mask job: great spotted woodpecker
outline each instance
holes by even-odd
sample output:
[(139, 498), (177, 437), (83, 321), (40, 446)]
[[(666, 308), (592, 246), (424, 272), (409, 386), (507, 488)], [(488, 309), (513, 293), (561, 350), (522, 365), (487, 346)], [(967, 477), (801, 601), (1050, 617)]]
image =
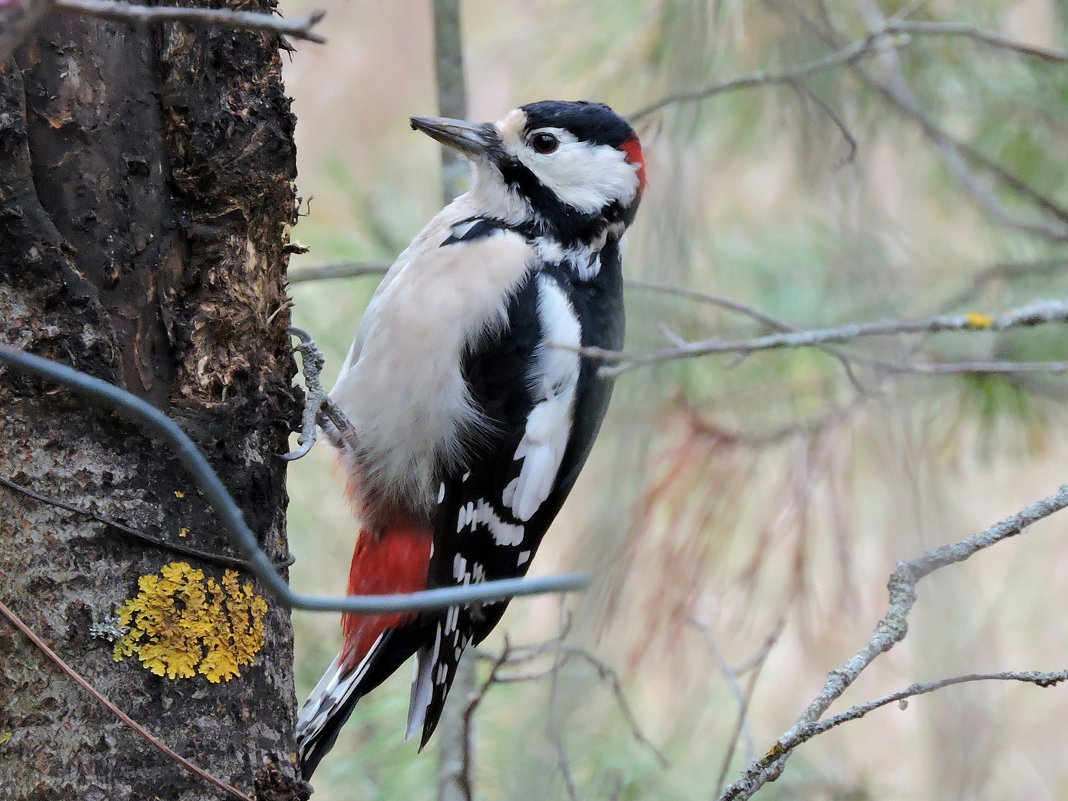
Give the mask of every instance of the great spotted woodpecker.
[[(634, 218), (646, 182), (640, 142), (629, 124), (604, 104), (544, 101), (514, 109), (497, 123), (478, 124), (443, 118), (412, 117), (412, 127), (461, 152), (472, 164), (472, 188), (436, 215), (395, 262), (373, 296), (330, 398), (353, 422), (357, 446), (342, 458), (362, 525), (350, 568), (349, 594), (397, 593), (523, 576), (541, 540), (570, 491), (588, 455), (609, 401), (611, 386), (574, 350), (580, 346), (620, 349), (624, 332), (620, 239)], [(357, 701), (417, 653), (406, 736), (419, 732), (424, 746), (436, 725), (464, 648), (485, 638), (504, 613), (506, 601), (420, 613), (342, 617), (344, 646), (299, 713), (297, 735), (303, 775), (308, 777), (332, 745)]]

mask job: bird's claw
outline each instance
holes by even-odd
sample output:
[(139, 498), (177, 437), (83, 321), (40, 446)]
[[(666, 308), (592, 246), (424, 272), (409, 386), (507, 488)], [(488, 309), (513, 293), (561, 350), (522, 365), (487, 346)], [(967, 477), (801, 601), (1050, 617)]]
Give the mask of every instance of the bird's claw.
[(325, 362), (324, 357), (309, 334), (301, 329), (290, 326), (289, 333), (301, 341), (294, 349), (300, 353), (306, 389), (306, 399), (302, 417), (301, 433), (298, 439), (298, 448), (278, 457), (286, 461), (295, 461), (307, 455), (316, 443), (320, 424), (330, 443), (340, 449), (348, 449), (354, 446), (352, 425), (345, 415), (332, 401), (321, 385), (320, 374)]

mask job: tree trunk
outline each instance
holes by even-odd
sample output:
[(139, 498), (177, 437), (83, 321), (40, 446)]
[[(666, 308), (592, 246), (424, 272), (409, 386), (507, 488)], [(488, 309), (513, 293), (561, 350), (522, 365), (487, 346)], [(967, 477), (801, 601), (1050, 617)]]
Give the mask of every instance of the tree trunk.
[[(295, 416), (285, 283), (287, 228), (295, 219), (293, 121), (282, 85), (277, 36), (170, 25), (149, 30), (53, 14), (0, 72), (0, 341), (52, 358), (122, 386), (165, 410), (193, 437), (222, 476), (273, 561), (286, 564), (284, 463), (279, 459)], [(222, 564), (172, 552), (8, 487), (0, 487), (0, 597), (82, 676), (174, 750), (259, 801), (306, 797), (293, 762), (292, 632), (288, 612), (267, 598), (262, 650), (229, 681), (206, 663), (214, 648), (199, 639), (186, 649), (192, 678), (157, 676), (145, 651), (116, 662), (114, 644), (90, 632), (94, 622), (115, 623), (116, 609), (139, 592), (138, 579), (177, 561), (203, 572), (209, 602), (197, 611), (195, 596), (177, 595), (168, 602), (173, 615), (197, 612), (211, 626), (243, 607), (246, 627), (230, 639), (248, 649), (254, 605), (243, 587), (252, 578), (243, 572), (226, 596)], [(159, 539), (219, 555), (234, 555), (215, 518), (171, 453), (140, 429), (49, 384), (0, 370), (0, 476), (42, 494), (113, 519)], [(146, 744), (59, 671), (6, 620), (0, 619), (0, 800), (217, 799), (221, 794)]]

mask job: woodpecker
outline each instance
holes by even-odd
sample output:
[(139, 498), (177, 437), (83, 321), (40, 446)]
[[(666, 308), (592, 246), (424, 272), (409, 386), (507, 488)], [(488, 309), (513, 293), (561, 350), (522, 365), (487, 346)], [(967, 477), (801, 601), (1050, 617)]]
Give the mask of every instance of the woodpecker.
[[(463, 155), (471, 163), (471, 189), (438, 212), (394, 263), (372, 298), (330, 398), (352, 421), (356, 444), (341, 455), (361, 528), (350, 565), (349, 595), (399, 593), (522, 576), (588, 456), (608, 405), (611, 387), (577, 351), (578, 347), (622, 348), (624, 331), (620, 239), (634, 218), (646, 183), (642, 147), (630, 124), (604, 104), (542, 100), (513, 110), (496, 123), (475, 123), (445, 118), (411, 117), (411, 126)], [(433, 733), (464, 649), (483, 640), (504, 614), (507, 601), (450, 607), (445, 611), (342, 617), (343, 647), (298, 714), (297, 738), (302, 771), (307, 779), (334, 742), (357, 701), (417, 654), (406, 736), (419, 735), (422, 748)]]

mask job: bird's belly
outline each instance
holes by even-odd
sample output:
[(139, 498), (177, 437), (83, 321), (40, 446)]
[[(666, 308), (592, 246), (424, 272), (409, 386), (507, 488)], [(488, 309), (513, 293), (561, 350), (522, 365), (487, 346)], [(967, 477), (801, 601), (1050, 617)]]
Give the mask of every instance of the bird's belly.
[(461, 368), (464, 350), (493, 329), (505, 324), (508, 299), (527, 272), (531, 250), (523, 239), (511, 233), (492, 237), (465, 248), (449, 246), (414, 254), (397, 279), (388, 282), (372, 300), (362, 325), (359, 347), (330, 395), (355, 426), (359, 447), (359, 495), (399, 503), (407, 512), (421, 516), (433, 510), (442, 471), (459, 465), (463, 459), (465, 435), (480, 424), (480, 411), (473, 406)]

